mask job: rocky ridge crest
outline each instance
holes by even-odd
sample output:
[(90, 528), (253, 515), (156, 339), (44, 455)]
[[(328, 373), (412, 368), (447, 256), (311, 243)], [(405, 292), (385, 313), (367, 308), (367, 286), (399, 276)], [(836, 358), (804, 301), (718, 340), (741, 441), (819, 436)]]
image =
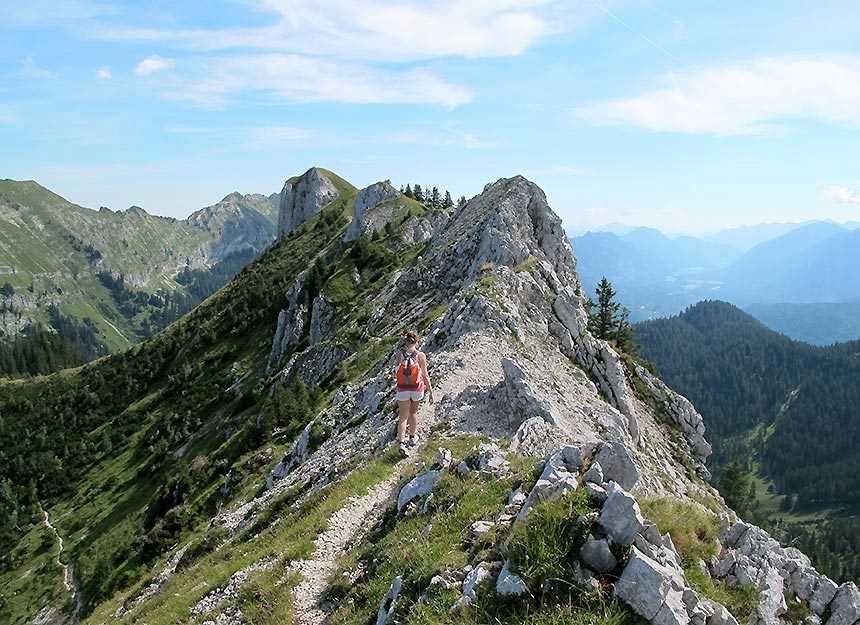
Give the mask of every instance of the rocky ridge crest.
[[(657, 625), (786, 625), (786, 592), (810, 607), (809, 625), (855, 625), (860, 619), (860, 599), (853, 584), (838, 586), (815, 571), (802, 553), (780, 546), (761, 530), (735, 519), (709, 484), (705, 462), (710, 453), (703, 420), (690, 403), (613, 346), (590, 335), (573, 253), (558, 219), (538, 186), (519, 176), (488, 184), (482, 193), (433, 224), (424, 245), (405, 263), (365, 290), (368, 313), (361, 339), (381, 354), (367, 374), (342, 386), (329, 404), (306, 427), (266, 480), (266, 491), (218, 515), (214, 521), (235, 536), (289, 492), (301, 492), (297, 505), (347, 475), (356, 461), (383, 454), (393, 440), (392, 366), (394, 346), (384, 340), (415, 326), (422, 331), (438, 402), (422, 408), (422, 438), (436, 425), (452, 433), (479, 433), (494, 440), (461, 459), (441, 448), (435, 464), (392, 492), (374, 491), (349, 506), (364, 511), (386, 509), (397, 518), (429, 513), (437, 485), (448, 475), (500, 478), (509, 470), (511, 454), (536, 458), (541, 475), (513, 491), (498, 518), (469, 528), (473, 536), (498, 528), (501, 536), (528, 521), (537, 506), (577, 492), (585, 492), (595, 512), (577, 521), (588, 533), (579, 553), (574, 583), (595, 590), (609, 583), (617, 597), (643, 618)], [(300, 378), (309, 385), (332, 377), (347, 357), (339, 327), (344, 311), (322, 293), (307, 298), (308, 270), (286, 290), (266, 368), (272, 378), (284, 381)], [(672, 497), (708, 514), (700, 501), (711, 501), (723, 510), (723, 529), (715, 559), (700, 564), (710, 578), (757, 589), (760, 601), (752, 615), (738, 614), (693, 590), (672, 539), (641, 513), (640, 500), (653, 496)], [(461, 570), (437, 575), (429, 585), (457, 588), (462, 595), (452, 609), (467, 609), (483, 587), (492, 582), (498, 595), (522, 598), (534, 590), (509, 561), (478, 561)], [(314, 607), (298, 621), (319, 624), (326, 617), (319, 604), (324, 582), (306, 579), (298, 605)], [(376, 623), (394, 623), (403, 580), (397, 575), (380, 603)], [(328, 563), (315, 559), (294, 563), (299, 570), (328, 570)], [(365, 193), (367, 211), (387, 200), (376, 190)], [(380, 519), (340, 520), (363, 532)], [(314, 554), (334, 558), (323, 533)], [(311, 440), (319, 429), (332, 433), (323, 442)], [(337, 534), (337, 546), (362, 538)], [(416, 241), (400, 232), (398, 245), (411, 246)], [(357, 274), (352, 281), (359, 287), (365, 278)]]

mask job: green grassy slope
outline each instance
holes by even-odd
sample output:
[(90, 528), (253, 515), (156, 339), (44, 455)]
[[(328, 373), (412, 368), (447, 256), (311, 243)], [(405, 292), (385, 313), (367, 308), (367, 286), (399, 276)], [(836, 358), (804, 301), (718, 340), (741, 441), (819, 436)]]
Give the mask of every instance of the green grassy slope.
[[(32, 181), (0, 180), (0, 283), (14, 290), (14, 296), (0, 299), (0, 306), (14, 319), (20, 318), (49, 326), (49, 307), (57, 306), (61, 314), (75, 321), (90, 319), (108, 353), (120, 351), (163, 326), (166, 309), (176, 306), (182, 311), (200, 299), (183, 284), (176, 283), (177, 274), (186, 267), (215, 271), (222, 256), (232, 267), (240, 257), (245, 262), (274, 239), (277, 217), (276, 196), (230, 194), (220, 202), (195, 213), (185, 221), (154, 216), (136, 208), (115, 212), (107, 209), (91, 210), (74, 204)], [(113, 293), (101, 276), (115, 280), (122, 275), (125, 293)], [(139, 292), (158, 295), (158, 301), (139, 296), (135, 306), (124, 305), (122, 300), (132, 298)], [(0, 322), (0, 333), (5, 333), (7, 340), (16, 336), (19, 327)], [(218, 269), (217, 274), (233, 275)]]
[[(159, 335), (126, 352), (71, 370), (32, 380), (0, 383), (0, 499), (7, 487), (15, 505), (0, 512), (0, 541), (16, 545), (22, 535), (38, 530), (38, 505), (43, 505), (55, 520), (90, 606), (95, 606), (118, 590), (139, 582), (164, 550), (183, 538), (196, 535), (218, 507), (259, 484), (259, 475), (271, 467), (293, 438), (258, 431), (256, 418), (266, 402), (265, 386), (226, 390), (247, 372), (264, 369), (278, 312), (289, 285), (317, 254), (326, 249), (338, 254), (351, 207), (352, 194), (344, 195), (238, 275), (233, 282)], [(0, 561), (0, 601), (9, 607), (10, 623), (24, 623), (37, 599), (56, 589), (56, 578), (45, 576), (15, 591), (20, 570), (34, 561), (33, 551), (18, 551)], [(353, 355), (331, 389), (375, 363), (380, 344), (357, 338), (358, 311), (347, 312), (344, 341), (353, 336)], [(218, 493), (227, 472), (232, 476), (232, 495), (226, 499)], [(164, 497), (178, 489), (183, 494), (180, 506), (167, 505)], [(324, 401), (332, 390), (322, 388), (315, 401)], [(185, 457), (175, 457), (175, 450), (185, 444)], [(369, 289), (380, 283), (369, 279)]]

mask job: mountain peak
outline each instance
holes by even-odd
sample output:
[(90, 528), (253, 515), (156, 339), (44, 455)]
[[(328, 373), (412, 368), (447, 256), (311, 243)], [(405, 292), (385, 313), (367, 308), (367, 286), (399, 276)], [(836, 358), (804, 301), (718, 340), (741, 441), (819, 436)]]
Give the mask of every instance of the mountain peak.
[(281, 237), (290, 233), (321, 210), (325, 206), (345, 193), (354, 192), (354, 187), (338, 176), (327, 170), (314, 166), (301, 175), (287, 180), (281, 193), (280, 199), (278, 232)]

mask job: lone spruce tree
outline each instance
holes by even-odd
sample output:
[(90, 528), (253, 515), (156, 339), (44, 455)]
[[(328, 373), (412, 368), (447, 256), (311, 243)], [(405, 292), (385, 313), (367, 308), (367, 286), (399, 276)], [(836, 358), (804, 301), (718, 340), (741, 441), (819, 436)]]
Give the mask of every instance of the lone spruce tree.
[(595, 337), (605, 340), (614, 341), (618, 347), (624, 351), (634, 353), (636, 349), (632, 328), (629, 322), (629, 310), (614, 300), (617, 294), (612, 285), (604, 276), (596, 287), (597, 304), (588, 299), (587, 304), (589, 315), (589, 330)]

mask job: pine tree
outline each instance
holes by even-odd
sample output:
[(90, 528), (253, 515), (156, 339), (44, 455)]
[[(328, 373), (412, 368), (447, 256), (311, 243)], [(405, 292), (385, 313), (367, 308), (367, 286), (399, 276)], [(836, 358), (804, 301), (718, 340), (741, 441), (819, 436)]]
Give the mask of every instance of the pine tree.
[(435, 210), (441, 208), (441, 198), (440, 193), (438, 187), (434, 186), (430, 194), (429, 204), (431, 208)]
[(406, 188), (404, 194), (407, 197), (415, 199), (414, 198), (414, 194), (412, 189), (410, 185), (408, 184), (407, 183)]
[(603, 277), (596, 288), (597, 304), (590, 300), (586, 302), (589, 318), (589, 329), (594, 336), (601, 339), (614, 342), (621, 350), (631, 353), (637, 352), (638, 348), (635, 342), (632, 327), (629, 321), (629, 310), (615, 300), (616, 292), (607, 278)]
[(453, 205), (453, 201), (450, 192), (446, 189), (442, 205), (442, 208), (445, 209), (451, 208)]
[(750, 498), (751, 491), (750, 487), (751, 479), (751, 475), (744, 470), (739, 458), (736, 458), (733, 462), (726, 467), (722, 473), (717, 485), (720, 492), (728, 505), (733, 509), (741, 516), (745, 516), (749, 513), (752, 502)]
[(458, 208), (462, 208), (466, 204), (466, 200), (465, 196), (461, 196), (458, 200), (458, 205), (457, 203)]
[(414, 198), (418, 202), (423, 204), (425, 200), (424, 194), (420, 185), (416, 183), (413, 190)]

